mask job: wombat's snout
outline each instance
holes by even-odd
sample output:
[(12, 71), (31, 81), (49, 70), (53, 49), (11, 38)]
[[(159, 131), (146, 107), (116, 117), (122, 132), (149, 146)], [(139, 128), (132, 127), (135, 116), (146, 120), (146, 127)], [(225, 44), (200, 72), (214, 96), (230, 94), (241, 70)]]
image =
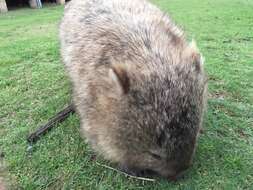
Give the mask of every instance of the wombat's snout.
[(175, 181), (179, 180), (183, 178), (185, 173), (185, 169), (184, 171), (182, 171), (172, 176), (168, 176), (167, 179), (170, 181)]
[(144, 169), (138, 172), (137, 176), (148, 177), (161, 177), (170, 181), (176, 181), (181, 179), (184, 178), (184, 175), (188, 169), (193, 165), (191, 164), (186, 164), (188, 165), (184, 165), (178, 166), (179, 167), (173, 169), (169, 168), (165, 169), (164, 167), (161, 171), (157, 170), (157, 171), (150, 169)]
[(183, 178), (185, 173), (192, 165), (192, 163), (182, 166), (178, 169), (177, 169), (173, 175), (168, 175), (166, 178), (171, 181), (175, 181), (179, 180)]

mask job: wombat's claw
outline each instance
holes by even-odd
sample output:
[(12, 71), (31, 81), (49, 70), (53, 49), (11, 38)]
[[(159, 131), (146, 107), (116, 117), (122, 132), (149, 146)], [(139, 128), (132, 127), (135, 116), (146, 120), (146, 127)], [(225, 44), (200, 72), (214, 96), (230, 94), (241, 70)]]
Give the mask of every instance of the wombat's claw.
[(90, 159), (90, 161), (96, 161), (97, 157), (96, 154), (91, 154)]
[(199, 132), (200, 134), (204, 134), (205, 132), (206, 131), (202, 128), (200, 128)]

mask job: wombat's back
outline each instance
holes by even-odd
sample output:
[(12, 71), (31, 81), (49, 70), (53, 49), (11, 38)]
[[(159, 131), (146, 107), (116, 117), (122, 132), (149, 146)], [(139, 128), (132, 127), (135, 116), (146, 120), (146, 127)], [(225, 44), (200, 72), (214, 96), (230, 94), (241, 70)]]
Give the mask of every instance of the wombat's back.
[(101, 55), (105, 58), (112, 57), (122, 62), (131, 57), (136, 58), (139, 63), (145, 62), (146, 64), (153, 63), (146, 60), (154, 58), (154, 53), (161, 55), (165, 54), (170, 55), (172, 61), (173, 55), (173, 51), (177, 51), (177, 48), (182, 48), (186, 42), (182, 32), (169, 18), (157, 8), (144, 0), (136, 0), (132, 1), (126, 0), (72, 0), (66, 7), (64, 17), (61, 24), (60, 31), (62, 49), (62, 55), (64, 62), (72, 77), (76, 76), (76, 71), (84, 67), (85, 64), (93, 65), (104, 64), (106, 60), (100, 61)]

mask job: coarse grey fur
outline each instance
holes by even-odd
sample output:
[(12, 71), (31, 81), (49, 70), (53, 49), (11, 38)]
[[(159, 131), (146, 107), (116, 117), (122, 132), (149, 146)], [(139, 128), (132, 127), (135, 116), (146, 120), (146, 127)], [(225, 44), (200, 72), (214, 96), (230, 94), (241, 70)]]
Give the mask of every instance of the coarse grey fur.
[(110, 161), (117, 163), (130, 172), (152, 171), (164, 177), (174, 178), (190, 166), (195, 150), (197, 137), (201, 127), (205, 103), (207, 87), (202, 58), (194, 42), (188, 43), (182, 31), (171, 21), (170, 17), (145, 0), (72, 0), (66, 7), (60, 27), (61, 53), (65, 66), (73, 85), (73, 100), (81, 120), (81, 131), (92, 146), (96, 151)]

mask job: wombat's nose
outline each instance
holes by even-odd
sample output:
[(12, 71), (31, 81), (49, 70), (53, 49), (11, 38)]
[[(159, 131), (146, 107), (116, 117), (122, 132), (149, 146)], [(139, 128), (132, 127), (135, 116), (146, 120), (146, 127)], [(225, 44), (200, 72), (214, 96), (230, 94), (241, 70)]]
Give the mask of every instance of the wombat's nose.
[(190, 167), (191, 167), (192, 164), (190, 163), (184, 166), (179, 167), (179, 168), (175, 173), (175, 175), (169, 176), (168, 175), (168, 179), (172, 181), (176, 181), (182, 179), (184, 176), (185, 171)]
[(168, 179), (168, 180), (172, 181), (176, 181), (182, 179), (184, 175), (184, 172), (181, 172), (173, 176), (169, 176)]

